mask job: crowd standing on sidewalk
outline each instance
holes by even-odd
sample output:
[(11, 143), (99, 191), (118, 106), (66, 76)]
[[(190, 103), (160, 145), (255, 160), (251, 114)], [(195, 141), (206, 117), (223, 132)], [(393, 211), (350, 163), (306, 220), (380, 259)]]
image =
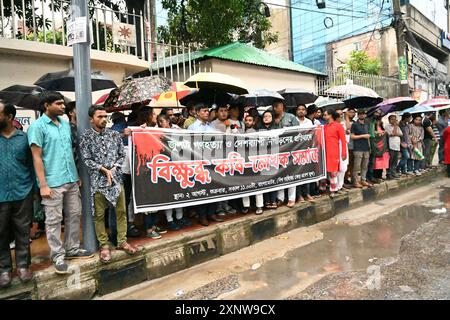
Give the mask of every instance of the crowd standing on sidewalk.
[[(129, 243), (128, 238), (144, 235), (152, 239), (159, 239), (163, 234), (191, 227), (197, 218), (199, 225), (207, 226), (212, 222), (223, 222), (229, 215), (254, 213), (259, 215), (285, 204), (290, 208), (298, 202), (314, 202), (316, 198), (326, 195), (333, 197), (351, 188), (370, 188), (383, 180), (398, 179), (403, 175), (420, 175), (431, 168), (437, 150), (440, 164), (445, 164), (450, 178), (450, 132), (448, 111), (442, 110), (438, 116), (404, 113), (399, 120), (396, 115), (390, 115), (385, 123), (380, 109), (368, 116), (364, 107), (358, 108), (321, 110), (314, 105), (305, 106), (301, 104), (290, 110), (281, 102), (274, 103), (271, 109), (260, 114), (256, 107), (240, 108), (236, 105), (221, 105), (214, 109), (204, 103), (185, 108), (181, 114), (168, 107), (158, 116), (152, 107), (137, 104), (132, 106), (132, 111), (128, 116), (116, 111), (111, 118), (114, 124), (111, 129), (107, 128), (107, 112), (102, 106), (92, 106), (89, 110), (91, 127), (78, 138), (76, 127), (76, 105), (65, 106), (61, 93), (47, 91), (43, 94), (41, 104), (42, 116), (33, 122), (26, 133), (14, 127), (16, 108), (12, 105), (0, 102), (0, 173), (2, 180), (0, 187), (0, 288), (11, 284), (13, 268), (9, 243), (14, 241), (17, 274), (21, 281), (28, 282), (34, 277), (30, 269), (30, 227), (33, 221), (33, 215), (41, 209), (45, 214), (45, 232), (50, 250), (50, 255), (56, 274), (67, 274), (69, 266), (66, 260), (91, 258), (93, 254), (80, 247), (80, 226), (81, 212), (79, 168), (81, 162), (88, 167), (91, 189), (92, 211), (101, 262), (108, 263), (112, 260), (112, 251), (114, 247), (131, 255), (138, 253), (140, 248)], [(324, 126), (327, 179), (320, 181), (232, 201), (219, 202), (143, 214), (144, 228), (139, 228), (132, 203), (131, 180), (128, 139), (133, 126), (159, 127), (198, 132), (221, 132), (229, 134), (250, 134), (287, 127), (313, 128), (317, 126)], [(64, 241), (60, 238), (64, 222)], [(65, 113), (69, 118), (69, 122), (62, 118)]]

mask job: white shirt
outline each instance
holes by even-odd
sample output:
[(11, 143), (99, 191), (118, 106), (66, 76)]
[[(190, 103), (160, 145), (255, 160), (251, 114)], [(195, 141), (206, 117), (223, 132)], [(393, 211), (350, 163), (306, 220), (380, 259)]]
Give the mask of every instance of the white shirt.
[[(401, 137), (399, 136), (390, 136), (392, 135), (394, 131), (394, 127), (390, 124), (387, 124), (385, 127), (386, 131), (389, 135), (389, 149), (393, 150), (394, 151), (400, 151), (401, 149)], [(403, 134), (400, 128), (398, 126), (397, 128), (397, 134), (403, 136)]]
[(298, 118), (297, 119), (299, 122), (299, 126), (302, 128), (310, 128), (314, 126), (311, 120), (305, 117), (303, 121)]

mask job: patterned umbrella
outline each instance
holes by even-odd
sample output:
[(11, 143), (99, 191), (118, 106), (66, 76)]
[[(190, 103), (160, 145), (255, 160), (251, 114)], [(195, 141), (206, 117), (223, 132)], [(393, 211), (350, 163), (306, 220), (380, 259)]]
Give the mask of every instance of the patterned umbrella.
[(112, 90), (104, 104), (105, 107), (110, 110), (115, 108), (123, 110), (130, 108), (133, 103), (144, 103), (148, 102), (156, 95), (160, 94), (165, 91), (169, 91), (173, 82), (167, 78), (160, 76), (149, 76), (151, 77), (135, 78), (125, 81), (119, 88)]
[(379, 95), (373, 90), (369, 88), (364, 87), (352, 84), (353, 85), (342, 85), (333, 87), (325, 91), (327, 94), (332, 95), (352, 96), (356, 96), (358, 97), (362, 96), (375, 98), (379, 98)]

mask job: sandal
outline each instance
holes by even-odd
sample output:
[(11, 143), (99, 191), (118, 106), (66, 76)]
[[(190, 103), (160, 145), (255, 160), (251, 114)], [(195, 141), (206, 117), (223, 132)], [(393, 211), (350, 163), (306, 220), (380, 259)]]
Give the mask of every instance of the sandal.
[(111, 260), (111, 252), (109, 248), (110, 247), (102, 247), (99, 252), (100, 261), (103, 263), (109, 263)]
[(125, 251), (127, 254), (132, 255), (136, 254), (138, 252), (138, 248), (126, 242), (120, 246), (119, 246), (115, 249)]

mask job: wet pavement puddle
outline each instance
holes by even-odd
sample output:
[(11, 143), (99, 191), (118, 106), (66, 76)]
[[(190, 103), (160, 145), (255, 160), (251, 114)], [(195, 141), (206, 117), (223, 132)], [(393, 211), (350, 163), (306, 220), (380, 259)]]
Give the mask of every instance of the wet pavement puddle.
[(323, 239), (300, 248), (294, 249), (281, 258), (270, 261), (255, 270), (249, 270), (239, 275), (240, 288), (220, 297), (226, 299), (279, 299), (288, 295), (290, 291), (300, 292), (313, 282), (330, 273), (348, 271), (365, 270), (376, 263), (380, 258), (394, 257), (398, 254), (401, 238), (410, 233), (433, 218), (437, 213), (430, 212), (434, 208), (442, 208), (445, 202), (446, 206), (450, 208), (449, 189), (443, 189), (439, 197), (433, 198), (423, 203), (419, 202), (401, 207), (394, 212), (362, 225), (352, 226), (345, 224), (330, 224), (320, 228), (323, 233)]

